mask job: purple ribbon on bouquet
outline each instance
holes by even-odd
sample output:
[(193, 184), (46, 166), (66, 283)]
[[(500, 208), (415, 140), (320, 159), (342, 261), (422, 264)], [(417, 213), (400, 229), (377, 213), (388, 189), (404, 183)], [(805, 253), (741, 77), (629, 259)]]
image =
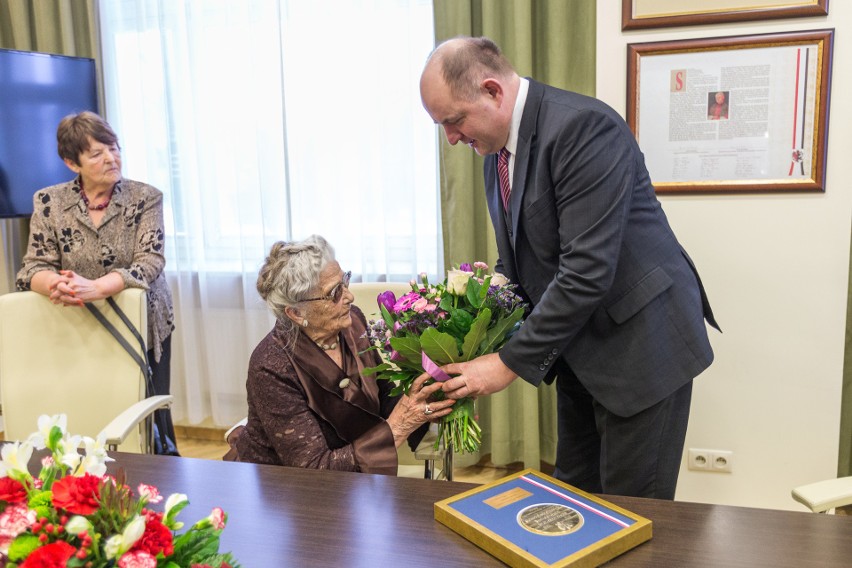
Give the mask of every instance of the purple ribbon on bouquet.
[(439, 382), (444, 382), (452, 378), (427, 356), (425, 352), (421, 352), (421, 363), (425, 372), (431, 376), (435, 380)]

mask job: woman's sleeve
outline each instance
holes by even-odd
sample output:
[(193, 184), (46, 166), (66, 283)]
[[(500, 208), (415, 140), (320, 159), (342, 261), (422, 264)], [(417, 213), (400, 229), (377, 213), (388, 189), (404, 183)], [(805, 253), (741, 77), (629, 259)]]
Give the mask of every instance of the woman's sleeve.
[(151, 284), (163, 271), (165, 264), (165, 238), (163, 216), (163, 197), (161, 192), (150, 186), (146, 186), (147, 190), (142, 198), (134, 204), (126, 214), (126, 221), (136, 225), (135, 238), (132, 262), (127, 268), (117, 268), (113, 271), (120, 274), (127, 288), (140, 288), (148, 290)]
[(57, 272), (61, 267), (61, 255), (55, 232), (50, 222), (51, 197), (47, 192), (39, 191), (33, 197), (34, 212), (30, 220), (30, 232), (27, 247), (23, 258), (22, 265), (16, 276), (16, 286), (18, 290), (30, 290), (32, 277), (37, 273), (46, 270)]

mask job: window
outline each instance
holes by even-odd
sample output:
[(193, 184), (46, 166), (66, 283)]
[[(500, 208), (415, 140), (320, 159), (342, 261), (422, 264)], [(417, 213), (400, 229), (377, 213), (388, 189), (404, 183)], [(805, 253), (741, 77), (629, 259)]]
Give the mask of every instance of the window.
[(354, 271), (356, 280), (407, 280), (423, 270), (436, 278), (442, 269), (435, 129), (419, 100), (419, 74), (433, 45), (431, 0), (306, 0), (196, 1), (119, 0), (100, 3), (107, 116), (124, 146), (124, 176), (153, 184), (165, 193), (168, 270), (255, 272), (273, 241), (299, 239), (318, 232), (334, 245), (341, 263)]
[(124, 176), (152, 184), (163, 191), (167, 239), (166, 270), (177, 308), (172, 366), (175, 421), (194, 425), (210, 419), (218, 426), (229, 426), (246, 415), (245, 371), (251, 351), (271, 326), (271, 317), (254, 288), (257, 272), (273, 242), (321, 234), (330, 241), (344, 270), (353, 270), (353, 281), (407, 281), (420, 272), (427, 272), (434, 281), (443, 271), (437, 171), (437, 131), (419, 99), (419, 74), (434, 43), (430, 0), (113, 0), (99, 3), (107, 118), (122, 143)]

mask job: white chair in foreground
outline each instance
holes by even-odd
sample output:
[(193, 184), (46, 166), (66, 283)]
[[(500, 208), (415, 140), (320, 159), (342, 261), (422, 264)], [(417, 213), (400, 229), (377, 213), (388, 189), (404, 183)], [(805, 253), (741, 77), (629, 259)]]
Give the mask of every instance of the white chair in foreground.
[[(793, 488), (792, 493), (792, 498), (803, 504), (816, 513), (825, 513), (830, 510), (839, 508), (844, 509), (852, 504), (852, 476), (821, 481)], [(852, 511), (845, 510), (843, 514), (852, 514)]]
[[(37, 420), (40, 415), (67, 414), (69, 433), (94, 437), (103, 432), (111, 449), (137, 453), (153, 453), (152, 422), (150, 418), (155, 410), (168, 407), (174, 398), (168, 395), (145, 398), (145, 378), (140, 367), (103, 325), (86, 308), (55, 306), (46, 297), (34, 292), (12, 292), (0, 296), (0, 390), (5, 440), (22, 440), (37, 429)], [(145, 291), (137, 289), (126, 289), (113, 298), (144, 338), (147, 332), (147, 312)], [(141, 349), (137, 341), (106, 301), (99, 301), (94, 303), (136, 351)]]

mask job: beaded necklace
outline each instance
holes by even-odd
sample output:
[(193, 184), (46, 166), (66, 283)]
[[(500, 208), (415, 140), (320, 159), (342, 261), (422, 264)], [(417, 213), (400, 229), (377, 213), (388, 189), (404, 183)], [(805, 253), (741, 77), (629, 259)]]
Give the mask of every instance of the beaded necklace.
[(106, 208), (111, 200), (111, 198), (114, 192), (114, 188), (107, 197), (106, 201), (94, 206), (91, 205), (89, 200), (84, 190), (82, 180), (81, 178), (80, 183), (80, 194), (83, 201), (87, 209), (95, 211), (100, 211)]

